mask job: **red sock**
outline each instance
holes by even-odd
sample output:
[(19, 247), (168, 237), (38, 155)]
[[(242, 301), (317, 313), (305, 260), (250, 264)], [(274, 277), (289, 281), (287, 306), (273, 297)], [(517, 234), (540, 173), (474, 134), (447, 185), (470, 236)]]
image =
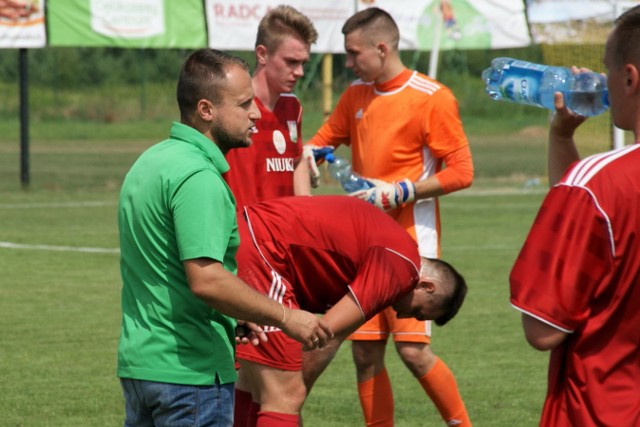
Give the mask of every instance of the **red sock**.
[(438, 358), (432, 369), (419, 380), (420, 384), (429, 396), (437, 408), (441, 416), (449, 426), (462, 427), (472, 427), (471, 423), (463, 401), (458, 389), (455, 377), (446, 364)]
[(289, 414), (273, 412), (261, 411), (258, 414), (256, 427), (299, 427), (299, 422), (300, 416), (297, 414)]
[(385, 427), (393, 427), (393, 421), (394, 407), (392, 389), (386, 369), (383, 369), (380, 373), (368, 380), (358, 384), (358, 392), (366, 426)]
[(242, 390), (236, 388), (235, 391), (234, 419), (234, 427), (249, 427), (248, 423), (248, 419), (252, 402), (252, 396), (250, 392)]

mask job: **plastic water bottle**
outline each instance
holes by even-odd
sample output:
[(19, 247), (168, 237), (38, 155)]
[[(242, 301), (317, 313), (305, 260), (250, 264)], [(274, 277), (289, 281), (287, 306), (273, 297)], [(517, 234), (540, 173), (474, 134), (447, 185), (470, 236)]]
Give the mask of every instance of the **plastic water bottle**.
[(375, 186), (373, 183), (365, 179), (353, 171), (350, 162), (344, 158), (338, 157), (333, 153), (329, 153), (325, 155), (325, 159), (328, 163), (328, 168), (329, 174), (341, 184), (344, 190), (350, 193), (356, 191), (369, 189)]
[(482, 78), (486, 85), (486, 91), (495, 100), (502, 100), (541, 107), (555, 111), (554, 102), (554, 93), (560, 91), (563, 95), (565, 104), (572, 111), (585, 117), (598, 115), (606, 111), (608, 104), (606, 78), (601, 74), (593, 72), (587, 72), (575, 74), (568, 68), (536, 64), (510, 58), (500, 57), (493, 60), (490, 67), (483, 71)]

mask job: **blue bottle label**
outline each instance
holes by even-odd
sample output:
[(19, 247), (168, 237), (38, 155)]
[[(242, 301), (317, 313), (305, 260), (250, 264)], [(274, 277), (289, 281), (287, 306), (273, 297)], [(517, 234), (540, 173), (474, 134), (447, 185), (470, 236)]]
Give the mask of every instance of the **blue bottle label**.
[(548, 66), (515, 60), (504, 68), (500, 85), (500, 92), (503, 97), (519, 103), (531, 105), (541, 106), (539, 98), (539, 87), (544, 72)]

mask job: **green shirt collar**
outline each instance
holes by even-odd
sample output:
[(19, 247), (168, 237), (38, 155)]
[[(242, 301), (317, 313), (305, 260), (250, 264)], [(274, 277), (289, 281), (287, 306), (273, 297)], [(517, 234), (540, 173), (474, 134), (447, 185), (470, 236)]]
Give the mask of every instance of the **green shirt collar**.
[(219, 147), (211, 140), (195, 129), (187, 125), (177, 122), (173, 122), (170, 131), (170, 138), (186, 142), (195, 146), (201, 150), (211, 161), (217, 170), (222, 174), (228, 171), (230, 167)]

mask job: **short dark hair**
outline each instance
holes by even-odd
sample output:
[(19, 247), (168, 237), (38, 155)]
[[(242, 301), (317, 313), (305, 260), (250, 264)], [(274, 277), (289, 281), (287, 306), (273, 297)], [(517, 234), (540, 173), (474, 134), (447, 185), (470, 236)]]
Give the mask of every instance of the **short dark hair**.
[(208, 48), (204, 48), (195, 51), (186, 59), (181, 69), (177, 86), (177, 101), (182, 118), (189, 117), (196, 107), (199, 100), (206, 99), (217, 105), (222, 101), (222, 92), (228, 68), (233, 65), (239, 66), (249, 72), (249, 66), (247, 62), (240, 58), (222, 51)]
[(311, 20), (306, 16), (293, 7), (285, 5), (279, 5), (276, 8), (269, 10), (261, 20), (258, 27), (255, 46), (264, 45), (270, 53), (275, 51), (284, 37), (289, 36), (297, 37), (309, 45), (317, 42), (318, 34)]
[(443, 280), (445, 282), (449, 283), (452, 288), (452, 291), (448, 297), (444, 298), (443, 307), (446, 311), (444, 315), (434, 319), (434, 323), (439, 326), (443, 326), (457, 314), (463, 303), (468, 290), (466, 282), (463, 276), (449, 263), (440, 259), (432, 259), (428, 258), (434, 265), (434, 269)]
[(400, 36), (398, 27), (392, 16), (387, 12), (382, 9), (375, 7), (369, 7), (358, 12), (347, 19), (342, 28), (342, 32), (345, 36), (357, 30), (362, 30), (373, 37), (388, 42), (391, 48), (398, 49)]
[(640, 64), (640, 5), (628, 10), (619, 16), (615, 21), (616, 26), (614, 30), (612, 43), (613, 53), (612, 58), (616, 66), (621, 67), (627, 63)]

